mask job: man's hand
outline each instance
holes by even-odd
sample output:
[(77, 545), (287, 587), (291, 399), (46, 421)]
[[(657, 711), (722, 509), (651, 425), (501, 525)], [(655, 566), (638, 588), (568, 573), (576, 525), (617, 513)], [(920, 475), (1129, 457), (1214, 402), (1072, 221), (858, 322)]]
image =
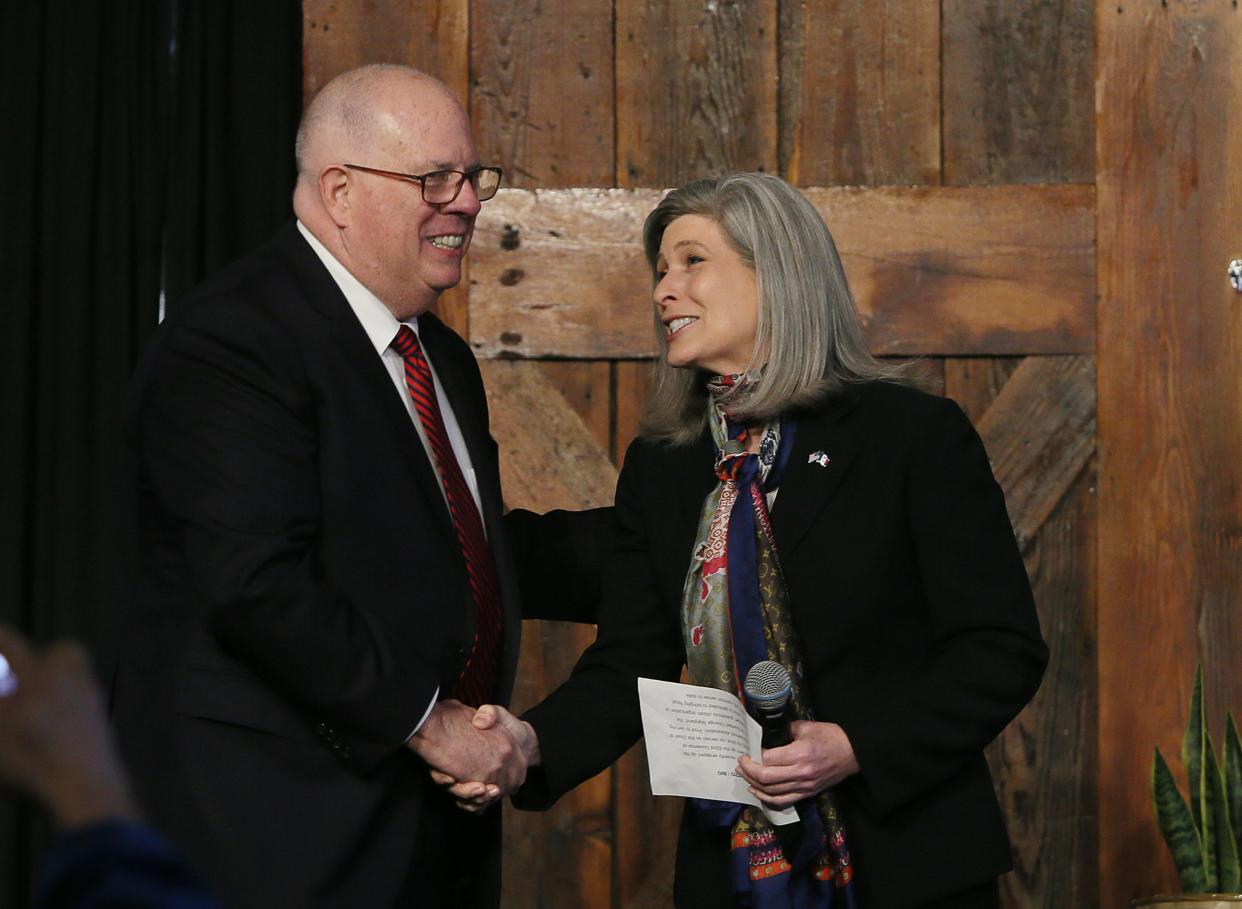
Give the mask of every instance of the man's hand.
[[(490, 729), (498, 725), (510, 733), (519, 747), (527, 767), (540, 765), (541, 755), (537, 736), (531, 724), (519, 719), (506, 709), (497, 705), (484, 705), (477, 710), (472, 721), (477, 729)], [(433, 780), (444, 787), (456, 798), (459, 807), (471, 813), (480, 813), (504, 795), (512, 794), (512, 791), (502, 791), (500, 787), (483, 781), (457, 777), (432, 769)]]
[(790, 726), (794, 742), (784, 747), (764, 750), (762, 765), (745, 755), (739, 757), (738, 770), (750, 785), (751, 791), (768, 805), (786, 807), (814, 795), (860, 770), (849, 739), (839, 725), (829, 723), (794, 721)]
[(15, 631), (0, 626), (0, 653), (6, 658), (15, 686), (0, 701), (0, 781), (39, 798), (47, 807), (58, 825), (71, 828), (107, 818), (134, 818), (138, 815), (109, 732), (101, 698), (83, 649), (74, 643), (57, 643), (38, 653)]
[(476, 710), (454, 700), (445, 700), (437, 703), (420, 729), (409, 741), (409, 747), (431, 767), (437, 780), (448, 778), (474, 781), (486, 791), (489, 784), (498, 798), (516, 791), (525, 780), (528, 749), (522, 749), (508, 726), (487, 717), (480, 723), (475, 723)]

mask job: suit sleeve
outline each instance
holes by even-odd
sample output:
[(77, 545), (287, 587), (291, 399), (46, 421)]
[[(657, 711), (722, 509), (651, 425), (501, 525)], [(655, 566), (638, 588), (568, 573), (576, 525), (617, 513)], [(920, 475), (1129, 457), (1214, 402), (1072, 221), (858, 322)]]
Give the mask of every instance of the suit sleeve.
[(597, 641), (582, 655), (569, 680), (524, 715), (538, 734), (543, 766), (533, 769), (526, 786), (514, 798), (515, 806), (526, 809), (545, 809), (563, 794), (613, 764), (642, 734), (636, 679), (643, 677), (677, 680), (684, 660), (684, 645), (675, 612), (662, 605), (658, 596), (641, 495), (642, 479), (651, 450), (637, 442), (629, 449), (616, 492), (616, 545), (603, 564), (603, 589)]
[(610, 507), (576, 511), (555, 510), (542, 515), (516, 508), (505, 516), (505, 524), (511, 541), (518, 574), (524, 619), (560, 620), (591, 624), (597, 622), (605, 560), (612, 551), (616, 536), (614, 509)]
[(907, 513), (932, 636), (930, 658), (910, 681), (866, 716), (854, 718), (845, 728), (862, 770), (855, 781), (875, 815), (885, 815), (953, 776), (1007, 725), (1037, 690), (1048, 656), (1040, 631), (1029, 583), (1007, 514), (1003, 494), (994, 479), (981, 440), (961, 410), (951, 401), (939, 398), (919, 428), (906, 467)]
[(287, 327), (226, 296), (186, 310), (152, 355), (133, 419), (145, 497), (156, 499), (164, 533), (176, 535), (196, 597), (206, 605), (205, 625), (221, 646), (280, 694), (348, 737), (361, 763), (371, 763), (400, 747), (435, 694), (439, 656), (418, 626), (417, 609), (399, 619), (346, 597), (326, 579), (315, 549), (323, 528), (315, 393)]

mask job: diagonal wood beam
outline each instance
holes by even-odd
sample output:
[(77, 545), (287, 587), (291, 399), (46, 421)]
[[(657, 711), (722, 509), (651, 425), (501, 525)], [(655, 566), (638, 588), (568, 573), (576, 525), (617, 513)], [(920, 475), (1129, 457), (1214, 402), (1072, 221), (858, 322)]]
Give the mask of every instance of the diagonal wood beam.
[(501, 479), (507, 507), (523, 507), (539, 512), (560, 508), (575, 510), (612, 504), (618, 472), (578, 414), (574, 412), (537, 363), (508, 360), (480, 361), (488, 397), (491, 431), (500, 448)]
[(1025, 551), (1094, 451), (1096, 434), (1095, 380), (1094, 359), (1088, 356), (1027, 357), (1018, 367), (978, 423), (977, 428), (990, 455), (995, 476), (1005, 492), (1007, 506), (1019, 545)]
[[(1094, 352), (1094, 187), (1081, 185), (833, 188), (803, 190), (832, 228), (874, 352), (886, 355), (1009, 355), (1089, 353)], [(641, 222), (662, 194), (658, 189), (568, 189), (542, 191), (504, 190), (485, 205), (477, 223), (471, 256), (470, 327), (472, 344), (481, 357), (639, 358), (655, 355), (647, 270), (640, 246)]]
[[(1020, 546), (1025, 550), (1086, 463), (1095, 449), (1095, 380), (1093, 360), (1090, 356), (1029, 357), (1021, 363), (977, 425), (1002, 488)], [(578, 509), (611, 504), (618, 472), (594, 436), (535, 362), (500, 359), (480, 361), (488, 394), (492, 431), (501, 451), (501, 476), (508, 506), (544, 511), (554, 508)]]

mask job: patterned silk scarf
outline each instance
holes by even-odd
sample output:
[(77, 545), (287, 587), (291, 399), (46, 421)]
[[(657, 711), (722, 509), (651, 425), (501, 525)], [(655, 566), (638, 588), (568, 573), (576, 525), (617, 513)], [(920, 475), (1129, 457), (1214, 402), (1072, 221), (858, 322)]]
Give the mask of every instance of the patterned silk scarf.
[[(801, 681), (803, 666), (800, 643), (793, 625), (765, 497), (777, 484), (793, 443), (794, 422), (771, 422), (762, 428), (758, 455), (747, 452), (748, 429), (731, 421), (721, 407), (713, 404), (712, 434), (717, 448), (715, 471), (721, 483), (705, 499), (682, 599), (683, 630), (690, 682), (732, 692), (745, 703), (742, 687), (748, 669), (762, 659), (779, 662), (789, 671), (793, 684), (791, 710), (798, 719), (814, 719)], [(785, 855), (775, 830), (760, 810), (751, 806), (693, 800), (702, 823), (731, 827), (731, 873), (734, 892), (740, 905), (762, 909), (816, 909), (833, 906), (855, 907), (852, 867), (843, 826), (829, 790), (797, 805), (803, 834), (795, 856)], [(714, 377), (708, 384), (714, 400), (754, 376)]]

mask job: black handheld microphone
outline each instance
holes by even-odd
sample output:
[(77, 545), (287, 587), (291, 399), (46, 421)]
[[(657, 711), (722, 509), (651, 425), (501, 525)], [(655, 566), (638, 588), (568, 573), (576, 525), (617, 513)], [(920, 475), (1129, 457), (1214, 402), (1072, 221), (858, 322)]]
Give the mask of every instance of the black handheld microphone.
[[(755, 664), (747, 673), (744, 685), (745, 694), (762, 728), (762, 748), (767, 749), (781, 747), (792, 742), (789, 717), (787, 711), (792, 692), (792, 682), (789, 674), (783, 665), (774, 661), (762, 661)], [(800, 853), (803, 824), (799, 821), (789, 824), (775, 826), (775, 834), (787, 859), (792, 863)]]
[(766, 749), (781, 747), (791, 743), (790, 720), (786, 711), (792, 692), (792, 683), (788, 671), (779, 663), (770, 660), (756, 663), (747, 673), (744, 685), (745, 695), (763, 730), (762, 747)]

